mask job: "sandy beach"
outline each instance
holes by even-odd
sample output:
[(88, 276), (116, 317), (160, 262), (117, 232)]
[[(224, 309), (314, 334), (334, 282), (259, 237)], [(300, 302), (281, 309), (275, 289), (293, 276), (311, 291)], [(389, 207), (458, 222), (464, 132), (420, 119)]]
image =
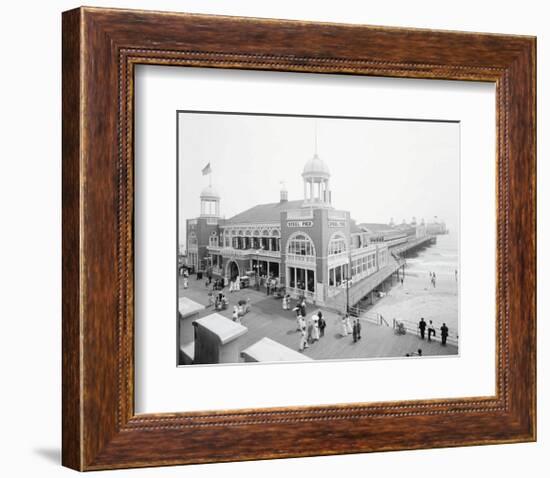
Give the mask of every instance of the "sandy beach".
[[(405, 320), (418, 322), (422, 316), (427, 321), (432, 320), (437, 330), (444, 321), (454, 336), (458, 329), (458, 281), (454, 271), (458, 268), (458, 256), (454, 249), (454, 241), (452, 237), (438, 236), (438, 244), (420, 252), (416, 257), (407, 260), (403, 285), (396, 283), (386, 296), (377, 301), (369, 310), (382, 314), (385, 319), (391, 323), (392, 319)], [(430, 281), (430, 275), (432, 271), (436, 272), (436, 285), (434, 288)]]

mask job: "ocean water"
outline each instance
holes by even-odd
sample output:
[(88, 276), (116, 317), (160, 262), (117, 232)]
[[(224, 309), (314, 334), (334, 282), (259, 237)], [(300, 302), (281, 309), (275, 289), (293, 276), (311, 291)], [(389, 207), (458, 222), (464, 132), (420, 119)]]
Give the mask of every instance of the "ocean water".
[(437, 279), (455, 279), (455, 271), (459, 272), (459, 263), (458, 234), (451, 231), (449, 234), (437, 236), (437, 243), (410, 256), (406, 259), (407, 265), (407, 274), (422, 276), (420, 275), (424, 274), (428, 277), (430, 272), (435, 272)]

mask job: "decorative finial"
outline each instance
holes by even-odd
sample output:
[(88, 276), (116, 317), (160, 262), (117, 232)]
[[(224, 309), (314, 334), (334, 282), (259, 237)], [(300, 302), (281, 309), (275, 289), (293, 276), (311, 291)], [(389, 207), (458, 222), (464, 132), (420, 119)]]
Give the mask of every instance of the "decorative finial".
[(314, 153), (316, 157), (318, 154), (318, 131), (317, 122), (315, 119), (314, 126), (314, 134), (315, 144)]

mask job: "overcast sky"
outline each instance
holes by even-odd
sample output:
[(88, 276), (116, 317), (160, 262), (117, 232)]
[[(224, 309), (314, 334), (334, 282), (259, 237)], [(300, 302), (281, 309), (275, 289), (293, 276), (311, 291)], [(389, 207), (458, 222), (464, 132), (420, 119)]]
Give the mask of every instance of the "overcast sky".
[(290, 200), (303, 199), (303, 184), (301, 175), (305, 162), (313, 156), (315, 147), (315, 127), (317, 131), (318, 154), (330, 168), (333, 207), (348, 210), (357, 222), (388, 222), (392, 216), (397, 223), (414, 216), (428, 220), (436, 216), (446, 221), (448, 227), (457, 230), (459, 209), (459, 123), (358, 119), (313, 118), (184, 113), (179, 114), (179, 190), (180, 244), (185, 242), (185, 220), (200, 215), (200, 192), (209, 182), (208, 176), (202, 176), (201, 169), (210, 162), (212, 170), (212, 184), (221, 196), (221, 215), (228, 218), (255, 205), (279, 201), (280, 181), (285, 182)]

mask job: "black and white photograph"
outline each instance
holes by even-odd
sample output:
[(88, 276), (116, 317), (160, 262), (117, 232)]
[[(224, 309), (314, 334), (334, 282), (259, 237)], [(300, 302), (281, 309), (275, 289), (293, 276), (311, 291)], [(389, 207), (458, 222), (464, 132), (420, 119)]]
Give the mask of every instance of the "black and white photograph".
[(460, 123), (456, 121), (256, 114), (198, 111), (177, 111), (178, 227), (177, 280), (177, 365), (291, 362), (459, 355), (459, 211)]

